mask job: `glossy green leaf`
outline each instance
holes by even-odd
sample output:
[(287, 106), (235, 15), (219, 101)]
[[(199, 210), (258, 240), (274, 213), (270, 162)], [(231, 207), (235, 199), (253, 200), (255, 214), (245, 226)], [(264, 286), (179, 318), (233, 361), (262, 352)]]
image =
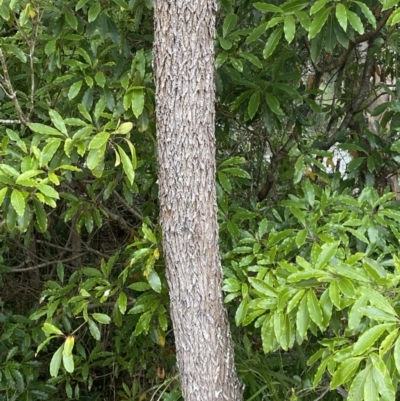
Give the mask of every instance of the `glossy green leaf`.
[(131, 105), (132, 111), (137, 119), (139, 116), (143, 113), (144, 105), (144, 93), (143, 89), (134, 89), (132, 93), (132, 101)]
[(64, 345), (63, 354), (69, 356), (67, 355), (71, 355), (74, 347), (75, 341), (75, 339), (73, 335), (71, 335), (67, 337), (64, 343)]
[(264, 12), (281, 13), (284, 11), (279, 7), (275, 5), (266, 3), (254, 3), (253, 6), (257, 9)]
[(135, 174), (134, 171), (131, 159), (130, 159), (122, 148), (118, 145), (117, 146), (119, 155), (120, 155), (124, 171), (128, 180), (131, 184), (133, 183)]
[(232, 13), (233, 14), (228, 14), (224, 19), (223, 25), (222, 30), (223, 28), (223, 36), (224, 38), (234, 29), (236, 25), (238, 20), (238, 16), (237, 15)]
[(268, 22), (264, 22), (253, 30), (249, 35), (247, 38), (245, 43), (248, 44), (252, 43), (253, 42), (259, 38), (266, 30), (267, 28)]
[(323, 325), (322, 324), (323, 318), (321, 309), (317, 298), (313, 290), (309, 290), (307, 294), (307, 304), (309, 312), (311, 319), (319, 326)]
[(106, 132), (101, 132), (97, 134), (96, 134), (90, 142), (89, 145), (88, 149), (96, 149), (100, 148), (107, 143), (110, 137), (110, 134)]
[(263, 55), (264, 59), (266, 59), (272, 55), (272, 54), (275, 50), (282, 36), (283, 32), (283, 28), (279, 27), (274, 30), (268, 38), (268, 39), (263, 50)]
[(345, 6), (341, 3), (338, 3), (336, 7), (336, 17), (340, 25), (345, 32), (347, 29), (347, 10)]
[(47, 166), (48, 164), (52, 159), (54, 155), (58, 149), (61, 143), (61, 140), (57, 138), (56, 138), (49, 140), (42, 150), (40, 158), (40, 163), (38, 164), (42, 167), (43, 166)]
[(353, 354), (354, 356), (361, 355), (371, 350), (371, 348), (375, 343), (387, 329), (391, 327), (391, 324), (380, 324), (369, 329), (362, 334), (354, 345)]
[(288, 15), (285, 17), (284, 24), (284, 30), (285, 38), (289, 44), (290, 43), (293, 41), (293, 40), (295, 36), (296, 28), (294, 17), (292, 15)]
[(68, 99), (71, 100), (75, 98), (79, 93), (82, 86), (83, 81), (81, 80), (74, 82), (71, 86), (68, 92)]
[(360, 18), (357, 14), (349, 10), (346, 10), (347, 16), (348, 21), (357, 32), (361, 35), (364, 33), (364, 27)]
[(102, 324), (109, 324), (111, 320), (111, 319), (108, 315), (101, 313), (93, 313), (92, 317), (98, 322)]
[(343, 384), (348, 382), (354, 374), (354, 373), (359, 366), (361, 362), (364, 358), (360, 357), (356, 357), (354, 358), (350, 358), (343, 362), (335, 372), (332, 377), (330, 383), (330, 387), (332, 390)]
[(58, 335), (63, 335), (63, 332), (55, 326), (47, 322), (43, 324), (42, 329), (46, 334), (47, 335), (55, 334)]
[(68, 355), (64, 354), (62, 355), (63, 365), (65, 369), (68, 373), (73, 373), (74, 371), (74, 364), (73, 355), (71, 354)]
[(97, 1), (93, 3), (89, 9), (88, 14), (88, 21), (89, 23), (95, 20), (98, 16), (101, 10), (101, 6), (100, 2), (97, 2)]
[(91, 334), (96, 340), (100, 340), (101, 336), (100, 330), (99, 329), (95, 322), (93, 320), (89, 319), (88, 322), (89, 330)]
[(269, 93), (265, 93), (265, 98), (268, 105), (272, 112), (278, 115), (282, 115), (284, 114), (280, 107), (280, 105), (279, 101), (273, 94)]
[(17, 189), (13, 189), (11, 193), (11, 203), (18, 216), (23, 216), (25, 211), (25, 207), (26, 201), (25, 203), (25, 198), (21, 192)]
[(158, 274), (155, 270), (152, 270), (149, 275), (148, 281), (152, 289), (158, 293), (160, 293), (162, 288), (162, 286), (160, 278)]
[(327, 8), (321, 9), (314, 17), (313, 21), (311, 23), (309, 30), (309, 38), (311, 39), (313, 38), (320, 32), (324, 25), (330, 13), (331, 9), (331, 6)]
[(364, 387), (369, 374), (370, 369), (371, 368), (367, 366), (366, 368), (358, 373), (354, 379), (350, 387), (348, 394), (348, 401), (358, 401), (363, 399), (364, 395)]
[(53, 355), (50, 362), (50, 373), (51, 377), (57, 377), (61, 364), (63, 353), (64, 344), (63, 343)]
[(126, 311), (127, 307), (127, 297), (125, 293), (125, 292), (121, 291), (119, 295), (117, 301), (118, 307), (122, 315), (124, 315)]
[(249, 101), (248, 108), (248, 112), (250, 119), (253, 119), (259, 108), (260, 102), (260, 92), (256, 91), (257, 92), (254, 92)]

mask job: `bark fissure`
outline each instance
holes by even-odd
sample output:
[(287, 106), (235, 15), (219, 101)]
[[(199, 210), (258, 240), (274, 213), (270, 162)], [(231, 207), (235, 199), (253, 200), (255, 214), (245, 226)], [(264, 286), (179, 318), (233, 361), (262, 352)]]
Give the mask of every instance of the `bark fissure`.
[(214, 19), (215, 5), (213, 0), (156, 0), (155, 5), (155, 27), (154, 66), (156, 86), (159, 181), (159, 193), (163, 239), (163, 250), (166, 261), (171, 303), (171, 313), (184, 398), (188, 401), (201, 400), (241, 400), (241, 392), (235, 369), (232, 343), (221, 291), (222, 275), (218, 250), (218, 233), (215, 185), (215, 172), (214, 49)]

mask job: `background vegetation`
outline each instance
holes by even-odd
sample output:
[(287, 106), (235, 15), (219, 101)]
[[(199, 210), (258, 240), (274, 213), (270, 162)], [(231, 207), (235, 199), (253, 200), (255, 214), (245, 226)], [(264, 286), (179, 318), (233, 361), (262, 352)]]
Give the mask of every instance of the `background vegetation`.
[[(400, 377), (399, 266), (400, 223), (398, 176), (400, 157), (400, 81), (399, 77), (400, 13), (397, 0), (344, 2), (295, 0), (283, 1), (222, 0), (218, 3), (216, 53), (218, 198), (222, 262), (225, 275), (224, 289), (235, 342), (236, 360), (246, 400), (395, 400)], [(38, 0), (0, 1), (0, 210), (0, 400), (181, 400), (159, 228), (155, 147), (154, 85), (152, 78), (152, 0)]]

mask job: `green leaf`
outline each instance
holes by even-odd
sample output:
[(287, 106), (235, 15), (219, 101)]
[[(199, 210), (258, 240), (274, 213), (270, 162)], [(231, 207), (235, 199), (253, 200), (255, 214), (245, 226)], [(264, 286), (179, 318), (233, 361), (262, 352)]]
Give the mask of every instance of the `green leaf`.
[(364, 27), (360, 18), (357, 14), (349, 10), (346, 10), (347, 14), (347, 18), (349, 22), (358, 33), (362, 35), (364, 32)]
[(238, 16), (237, 15), (232, 13), (233, 14), (229, 14), (224, 18), (223, 27), (223, 36), (224, 38), (233, 30), (236, 25), (238, 20)]
[(354, 345), (353, 352), (353, 356), (361, 355), (371, 350), (371, 348), (374, 344), (388, 328), (394, 325), (392, 324), (380, 324), (369, 329), (362, 334)]
[(232, 187), (231, 183), (229, 179), (223, 172), (219, 171), (218, 170), (217, 176), (218, 174), (218, 180), (220, 184), (225, 191), (229, 193), (231, 193), (232, 189)]
[(120, 134), (125, 135), (129, 133), (132, 129), (133, 127), (133, 123), (129, 122), (125, 122), (120, 125), (119, 126), (115, 132), (116, 134)]
[(123, 149), (118, 145), (117, 144), (118, 151), (122, 161), (123, 169), (130, 184), (132, 184), (134, 180), (134, 171), (133, 167), (132, 162), (127, 155)]
[[(313, 63), (317, 63), (320, 57), (322, 50), (324, 41), (324, 37), (323, 32), (319, 32), (311, 41), (311, 49), (310, 51), (311, 59)], [(310, 106), (312, 109), (313, 107), (312, 103), (308, 102), (307, 102)]]
[(386, 297), (371, 288), (364, 287), (360, 289), (359, 290), (359, 291), (371, 304), (392, 315), (396, 317), (398, 316), (395, 310)]
[(249, 101), (248, 108), (248, 112), (250, 119), (253, 119), (259, 108), (260, 100), (260, 92), (256, 91), (257, 92), (254, 92)]
[(295, 14), (300, 23), (305, 30), (308, 31), (311, 23), (310, 20), (309, 15), (306, 13), (302, 11), (296, 11)]
[(288, 43), (291, 43), (294, 38), (296, 30), (295, 20), (294, 19), (292, 15), (288, 15), (285, 17), (284, 24), (284, 31), (285, 37)]
[(44, 184), (39, 184), (36, 186), (39, 191), (44, 195), (51, 198), (59, 199), (59, 195), (57, 191), (55, 189), (48, 185)]
[(0, 190), (0, 206), (1, 206), (4, 200), (7, 193), (8, 189), (9, 188), (5, 187)]
[(269, 37), (267, 41), (263, 50), (263, 56), (266, 60), (269, 56), (271, 56), (274, 51), (276, 48), (280, 40), (283, 33), (283, 29), (284, 28), (280, 27), (274, 30)]
[(393, 401), (395, 398), (395, 392), (392, 381), (392, 377), (390, 375), (385, 363), (379, 356), (372, 352), (371, 357), (372, 363), (374, 368), (373, 373), (374, 380), (378, 391), (381, 395), (383, 401)]
[(119, 295), (117, 301), (118, 307), (122, 315), (124, 315), (126, 311), (127, 307), (127, 297), (125, 293), (125, 292), (121, 291)]
[(62, 356), (63, 361), (63, 365), (65, 369), (68, 373), (73, 373), (74, 371), (74, 363), (73, 356), (72, 354), (66, 355), (65, 352)]
[(252, 43), (253, 42), (259, 38), (266, 30), (267, 28), (268, 22), (264, 22), (253, 30), (247, 38), (245, 43), (248, 44)]
[(23, 216), (25, 211), (25, 199), (23, 195), (19, 190), (15, 189), (14, 188), (11, 194), (11, 203), (18, 216)]
[(262, 64), (258, 57), (251, 53), (244, 52), (240, 52), (239, 55), (241, 57), (249, 61), (255, 66), (259, 68), (262, 68), (263, 65)]
[(75, 339), (73, 335), (71, 335), (67, 337), (64, 343), (64, 347), (63, 354), (67, 355), (71, 355), (74, 347)]
[(0, 4), (0, 16), (6, 21), (8, 21), (10, 16), (10, 10), (7, 6), (2, 4), (1, 6)]
[(29, 123), (28, 126), (31, 130), (40, 134), (52, 136), (62, 137), (64, 138), (65, 137), (62, 133), (57, 130), (53, 128), (40, 123)]
[(242, 72), (243, 70), (243, 65), (242, 61), (233, 57), (230, 57), (230, 60), (233, 66), (237, 71)]
[(239, 305), (239, 306), (236, 311), (235, 318), (235, 322), (238, 327), (241, 323), (242, 323), (246, 316), (247, 315), (248, 303), (247, 297), (245, 297), (241, 302)]
[(345, 360), (334, 373), (330, 382), (330, 386), (331, 390), (335, 389), (339, 386), (347, 382), (351, 379), (354, 374), (360, 363), (364, 358), (362, 357), (356, 357), (354, 358), (350, 358)]
[(364, 388), (364, 401), (375, 401), (379, 399), (378, 390), (373, 375), (373, 371), (370, 367), (368, 370), (368, 375), (366, 376), (366, 380)]
[(370, 370), (370, 367), (366, 367), (366, 368), (357, 374), (352, 383), (349, 390), (348, 397), (347, 401), (358, 401), (363, 399), (364, 395), (364, 388), (368, 374)]
[(50, 362), (50, 373), (51, 377), (57, 377), (58, 375), (59, 369), (61, 365), (61, 363), (63, 352), (64, 344), (62, 344), (55, 353), (54, 353)]
[(58, 112), (54, 110), (50, 110), (49, 113), (49, 115), (52, 121), (56, 128), (66, 136), (68, 136), (68, 132), (65, 125), (64, 121)]
[(77, 11), (83, 7), (89, 0), (79, 0), (75, 7), (76, 12)]
[(132, 97), (132, 101), (131, 105), (132, 111), (137, 119), (139, 116), (143, 113), (144, 105), (144, 93), (143, 89), (134, 89), (133, 92)]
[(250, 174), (246, 171), (240, 168), (234, 167), (229, 167), (221, 170), (222, 172), (233, 175), (237, 177), (245, 178), (247, 179), (251, 179), (251, 178)]
[(89, 145), (88, 149), (96, 149), (100, 148), (105, 145), (108, 141), (110, 137), (110, 134), (106, 132), (101, 132), (97, 134), (96, 134), (90, 142)]
[(264, 281), (260, 279), (249, 277), (249, 281), (253, 288), (262, 293), (264, 296), (269, 297), (274, 297), (274, 299), (278, 295), (275, 289)]
[(269, 93), (265, 93), (265, 98), (268, 105), (272, 112), (278, 115), (284, 115), (284, 114), (280, 107), (279, 101), (273, 94)]
[(107, 315), (102, 313), (93, 313), (92, 317), (98, 322), (102, 324), (109, 324), (111, 322), (111, 318)]
[(315, 14), (322, 9), (329, 0), (317, 0), (310, 9), (310, 15)]
[(396, 341), (394, 349), (393, 354), (394, 359), (396, 368), (398, 373), (400, 374), (400, 336), (399, 336)]
[(79, 93), (82, 86), (83, 81), (81, 80), (78, 81), (72, 84), (68, 92), (68, 99), (71, 100), (75, 98)]
[(397, 5), (398, 4), (398, 0), (384, 0), (383, 3), (382, 11), (385, 11)]
[(309, 290), (307, 294), (307, 303), (310, 316), (313, 321), (319, 326), (321, 326), (323, 321), (323, 317), (320, 305), (316, 296), (313, 290)]
[(48, 164), (51, 160), (58, 149), (61, 143), (61, 139), (55, 138), (53, 139), (48, 141), (48, 142), (44, 147), (41, 152), (40, 161), (39, 165), (42, 167), (43, 166), (47, 166)]
[(320, 269), (325, 265), (331, 261), (332, 259), (336, 254), (339, 244), (339, 242), (333, 242), (331, 243), (327, 243), (323, 244), (321, 248), (322, 248), (321, 253), (320, 253), (316, 262), (315, 267), (316, 269)]
[(151, 270), (150, 274), (149, 275), (148, 281), (152, 289), (158, 293), (160, 293), (162, 288), (162, 286), (160, 278), (158, 274), (155, 270)]
[(90, 319), (88, 320), (89, 330), (91, 334), (95, 339), (99, 341), (101, 337), (100, 331), (98, 327), (93, 320)]
[(312, 22), (311, 23), (309, 31), (309, 38), (311, 39), (313, 38), (320, 32), (324, 25), (330, 13), (331, 9), (331, 7), (321, 9), (315, 16)]
[(362, 11), (364, 15), (367, 19), (368, 21), (375, 30), (376, 27), (376, 19), (374, 15), (367, 5), (364, 3), (359, 1), (355, 1), (355, 3), (359, 6)]
[(347, 10), (345, 6), (341, 3), (338, 3), (336, 7), (336, 17), (340, 25), (345, 32), (347, 29)]
[(283, 13), (283, 10), (279, 7), (272, 4), (262, 3), (254, 3), (253, 6), (257, 9), (264, 12)]
[(72, 29), (76, 30), (78, 27), (78, 21), (74, 14), (69, 10), (68, 9), (65, 15), (67, 23), (69, 24)]
[(45, 47), (44, 52), (45, 52), (47, 56), (49, 56), (55, 52), (56, 44), (56, 39), (53, 39), (48, 42), (47, 43)]
[(89, 9), (88, 14), (88, 21), (89, 23), (94, 21), (97, 17), (101, 10), (101, 3), (96, 1)]
[(301, 301), (299, 305), (296, 317), (296, 325), (298, 334), (302, 340), (303, 339), (304, 339), (308, 329), (311, 321), (308, 307), (307, 306), (307, 301), (308, 297), (304, 296)]
[(63, 332), (55, 326), (47, 322), (43, 324), (42, 329), (46, 334), (47, 335), (48, 335), (54, 334), (63, 336)]
[(106, 82), (106, 78), (103, 72), (102, 71), (98, 71), (95, 76), (96, 83), (101, 87), (104, 88)]

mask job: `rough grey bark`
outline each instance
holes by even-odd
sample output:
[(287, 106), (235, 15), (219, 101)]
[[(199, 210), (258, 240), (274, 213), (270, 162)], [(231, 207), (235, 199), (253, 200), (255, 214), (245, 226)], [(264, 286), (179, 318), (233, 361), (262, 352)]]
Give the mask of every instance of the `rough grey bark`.
[(161, 222), (163, 234), (163, 250), (166, 261), (171, 303), (171, 312), (183, 393), (186, 401), (240, 400), (242, 395), (234, 363), (233, 347), (221, 291), (222, 274), (218, 250), (218, 232), (215, 184), (214, 79), (214, 42), (215, 0), (155, 0), (155, 28), (154, 61), (156, 87), (159, 185), (159, 196), (161, 208)]

